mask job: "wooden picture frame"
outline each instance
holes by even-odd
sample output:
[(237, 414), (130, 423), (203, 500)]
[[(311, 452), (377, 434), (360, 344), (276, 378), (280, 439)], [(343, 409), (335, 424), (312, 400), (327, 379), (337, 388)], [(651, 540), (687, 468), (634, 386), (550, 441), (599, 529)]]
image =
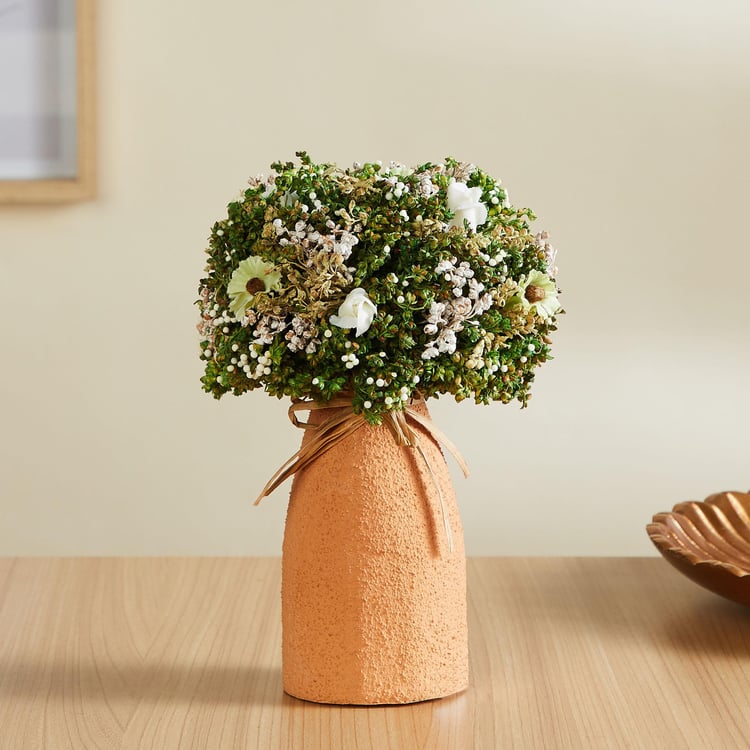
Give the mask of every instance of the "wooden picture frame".
[[(7, 99), (20, 102), (16, 108), (6, 103), (7, 115), (3, 121), (3, 102), (0, 100), (0, 203), (57, 203), (87, 200), (96, 196), (95, 51), (95, 0), (0, 0), (0, 23), (7, 26), (0, 33), (7, 35), (6, 56), (18, 55), (17, 72), (5, 78), (14, 92)], [(32, 80), (38, 90), (30, 93), (23, 90), (24, 81)], [(36, 119), (33, 110), (36, 105), (45, 112)], [(50, 107), (58, 106), (60, 110), (49, 113)], [(6, 70), (13, 68), (5, 58)], [(46, 151), (55, 151), (51, 157)]]

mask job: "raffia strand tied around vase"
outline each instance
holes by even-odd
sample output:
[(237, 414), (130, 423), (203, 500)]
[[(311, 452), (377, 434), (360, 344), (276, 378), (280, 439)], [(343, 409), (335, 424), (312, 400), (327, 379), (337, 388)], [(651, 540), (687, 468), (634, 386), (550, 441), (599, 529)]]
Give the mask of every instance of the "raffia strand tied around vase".
[[(287, 479), (303, 469), (354, 432), (369, 424), (362, 415), (355, 412), (350, 398), (342, 396), (323, 403), (295, 398), (288, 411), (290, 420), (296, 427), (313, 432), (312, 439), (304, 445), (279, 468), (266, 484), (255, 502), (256, 506)], [(454, 444), (429, 418), (416, 411), (410, 401), (403, 410), (388, 411), (383, 420), (392, 435), (397, 445), (411, 448), (418, 452), (429, 473), (437, 493), (449, 552), (454, 552), (453, 535), (446, 511), (444, 497), (433, 468), (423, 449), (419, 436), (409, 423), (409, 419), (420, 425), (437, 443), (445, 446), (457, 462), (465, 477), (469, 477), (467, 464)], [(315, 411), (325, 409), (334, 412), (321, 423), (315, 424), (301, 421), (296, 414), (301, 411)]]

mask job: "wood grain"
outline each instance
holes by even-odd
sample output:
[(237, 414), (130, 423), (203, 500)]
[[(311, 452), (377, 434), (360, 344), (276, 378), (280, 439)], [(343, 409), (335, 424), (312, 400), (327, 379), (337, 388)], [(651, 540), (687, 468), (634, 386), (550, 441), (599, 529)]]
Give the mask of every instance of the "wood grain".
[(406, 706), (355, 708), (311, 704), (283, 695), (280, 674), (279, 560), (266, 558), (0, 559), (0, 748), (131, 748), (141, 750), (181, 748), (427, 749), (566, 748), (747, 748), (750, 732), (750, 616), (748, 610), (715, 597), (683, 579), (660, 559), (492, 558), (469, 560), (471, 688), (452, 698)]

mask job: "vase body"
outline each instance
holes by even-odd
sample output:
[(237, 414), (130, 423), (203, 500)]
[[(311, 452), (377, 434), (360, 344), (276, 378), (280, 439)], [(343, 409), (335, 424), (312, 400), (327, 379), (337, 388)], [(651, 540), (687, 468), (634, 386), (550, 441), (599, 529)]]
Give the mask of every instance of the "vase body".
[[(295, 476), (291, 491), (284, 536), (282, 567), (282, 654), (284, 690), (290, 695), (311, 701), (340, 704), (401, 704), (442, 697), (464, 690), (469, 682), (466, 610), (466, 564), (461, 524), (450, 475), (440, 447), (422, 426), (412, 424), (425, 456), (413, 447), (399, 446), (387, 427), (365, 425), (320, 456)], [(325, 421), (330, 409), (311, 411), (310, 423)], [(444, 520), (450, 524), (453, 548), (451, 552)], [(411, 407), (426, 416), (424, 401)]]

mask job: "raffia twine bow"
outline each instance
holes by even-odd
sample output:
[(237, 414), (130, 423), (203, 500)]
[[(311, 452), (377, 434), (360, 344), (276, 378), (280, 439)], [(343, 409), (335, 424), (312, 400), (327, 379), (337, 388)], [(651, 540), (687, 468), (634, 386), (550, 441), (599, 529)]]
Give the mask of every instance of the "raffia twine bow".
[[(287, 479), (303, 469), (336, 445), (368, 423), (362, 415), (354, 412), (351, 398), (339, 397), (323, 403), (296, 398), (288, 410), (290, 421), (297, 427), (311, 432), (312, 438), (284, 463), (268, 481), (256, 500), (255, 505), (272, 492)], [(419, 453), (428, 471), (438, 495), (444, 528), (450, 553), (454, 550), (453, 537), (441, 488), (436, 475), (422, 447), (419, 435), (409, 424), (410, 420), (422, 427), (436, 443), (444, 445), (455, 459), (465, 477), (468, 477), (468, 466), (455, 445), (432, 421), (415, 410), (410, 403), (401, 411), (388, 411), (384, 417), (383, 422), (391, 432), (397, 445), (412, 448)], [(328, 408), (334, 412), (319, 424), (301, 421), (296, 414), (301, 411), (315, 411)]]

